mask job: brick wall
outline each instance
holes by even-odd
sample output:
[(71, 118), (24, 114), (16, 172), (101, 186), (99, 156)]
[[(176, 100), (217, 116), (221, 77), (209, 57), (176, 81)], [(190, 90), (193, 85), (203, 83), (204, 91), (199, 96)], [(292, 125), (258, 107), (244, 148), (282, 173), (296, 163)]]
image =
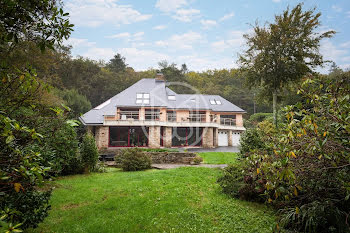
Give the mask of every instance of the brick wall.
[(242, 114), (236, 114), (236, 126), (243, 127), (243, 118)]

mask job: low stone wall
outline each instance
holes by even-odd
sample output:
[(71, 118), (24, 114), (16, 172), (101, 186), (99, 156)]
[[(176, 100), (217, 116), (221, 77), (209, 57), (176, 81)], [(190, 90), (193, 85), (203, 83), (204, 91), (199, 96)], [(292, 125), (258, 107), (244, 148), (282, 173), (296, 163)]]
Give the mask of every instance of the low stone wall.
[(194, 157), (196, 157), (196, 155), (195, 153), (187, 152), (143, 152), (150, 156), (152, 160), (152, 163), (157, 164), (180, 164), (185, 163), (183, 164), (188, 164), (192, 163)]
[[(152, 160), (152, 164), (192, 164), (194, 160), (194, 159), (197, 155), (196, 153), (188, 152), (142, 152), (150, 156), (151, 160)], [(118, 161), (118, 157), (122, 150), (114, 150), (116, 151), (111, 151), (104, 153), (110, 155), (114, 154), (114, 161)]]

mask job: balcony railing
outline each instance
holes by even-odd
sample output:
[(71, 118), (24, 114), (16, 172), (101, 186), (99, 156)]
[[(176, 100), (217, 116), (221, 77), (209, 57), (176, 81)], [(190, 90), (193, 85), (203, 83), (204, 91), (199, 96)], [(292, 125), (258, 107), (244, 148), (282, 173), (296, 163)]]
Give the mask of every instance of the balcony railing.
[(176, 122), (177, 118), (176, 120), (176, 112), (175, 114), (173, 113), (167, 113), (167, 121), (172, 122)]
[(145, 121), (159, 121), (160, 119), (160, 114), (159, 112), (157, 113), (145, 113)]
[(190, 123), (191, 122), (206, 122), (206, 114), (190, 114), (188, 119)]
[(236, 119), (228, 118), (220, 118), (220, 123), (221, 125), (236, 126)]
[(139, 119), (139, 111), (123, 111), (119, 113), (119, 117), (120, 115), (119, 119), (122, 120), (128, 120), (132, 119), (137, 120)]

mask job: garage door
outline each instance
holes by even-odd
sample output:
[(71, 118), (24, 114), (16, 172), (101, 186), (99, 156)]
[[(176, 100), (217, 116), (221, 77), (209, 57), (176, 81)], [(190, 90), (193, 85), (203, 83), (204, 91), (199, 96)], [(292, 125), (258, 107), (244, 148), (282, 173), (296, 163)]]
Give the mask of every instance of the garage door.
[(228, 146), (228, 135), (226, 131), (219, 131), (218, 134), (218, 146)]
[(240, 132), (232, 132), (232, 146), (239, 146), (240, 144)]

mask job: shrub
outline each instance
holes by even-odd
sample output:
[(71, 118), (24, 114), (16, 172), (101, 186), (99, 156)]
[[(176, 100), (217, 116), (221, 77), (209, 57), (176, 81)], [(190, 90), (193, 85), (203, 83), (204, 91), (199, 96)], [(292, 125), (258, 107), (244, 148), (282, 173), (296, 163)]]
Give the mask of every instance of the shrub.
[[(264, 200), (279, 209), (281, 214), (281, 225), (294, 231), (311, 232), (349, 232), (348, 218), (350, 206), (350, 144), (349, 140), (350, 136), (350, 72), (342, 73), (335, 78), (325, 77), (313, 77), (313, 79), (306, 79), (300, 87), (299, 92), (303, 101), (292, 106), (288, 106), (284, 109), (285, 121), (276, 133), (267, 121), (259, 123), (254, 135), (250, 136), (265, 140), (262, 147), (249, 148), (245, 150), (245, 160), (247, 164), (243, 167), (245, 185), (237, 189), (237, 185), (242, 184), (232, 178), (232, 184), (227, 183), (226, 191), (236, 193), (242, 191), (249, 193), (254, 197), (257, 191)], [(236, 172), (231, 170), (231, 175), (235, 177)], [(226, 177), (230, 176), (225, 173)]]
[(197, 164), (197, 165), (201, 163), (202, 161), (203, 163), (203, 158), (198, 155), (197, 155), (193, 158), (192, 162), (193, 164)]
[(239, 190), (244, 186), (244, 175), (242, 166), (238, 164), (229, 164), (223, 171), (223, 176), (219, 177), (217, 181), (220, 185), (224, 193), (236, 198), (240, 196), (239, 194)]
[(121, 168), (125, 171), (136, 171), (145, 170), (151, 168), (151, 159), (147, 154), (142, 152), (140, 149), (136, 148), (132, 148), (128, 149), (125, 149), (121, 152), (119, 156), (119, 160), (121, 164)]
[(251, 115), (249, 119), (250, 122), (258, 123), (263, 121), (266, 120), (272, 120), (273, 114), (274, 113), (256, 113), (252, 115)]
[(94, 137), (89, 133), (86, 133), (83, 138), (83, 140), (80, 147), (80, 152), (82, 160), (83, 165), (86, 172), (88, 172), (92, 171), (95, 167), (98, 161), (99, 154)]
[(5, 216), (5, 221), (8, 220), (13, 223), (22, 223), (20, 226), (22, 229), (33, 228), (37, 227), (39, 223), (43, 221), (48, 215), (48, 212), (51, 207), (49, 204), (49, 200), (51, 195), (51, 191), (43, 191), (31, 190), (25, 192), (21, 191), (17, 192), (14, 192), (10, 195), (6, 195), (0, 199), (0, 209), (4, 211), (0, 215)]

